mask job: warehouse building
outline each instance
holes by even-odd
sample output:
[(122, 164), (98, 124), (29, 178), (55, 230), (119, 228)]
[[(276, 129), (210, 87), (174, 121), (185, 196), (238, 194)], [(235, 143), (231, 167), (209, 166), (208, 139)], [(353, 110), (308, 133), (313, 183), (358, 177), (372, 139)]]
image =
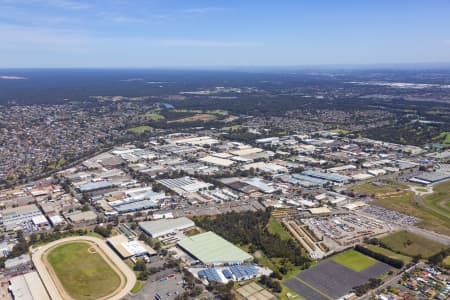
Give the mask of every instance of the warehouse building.
[(217, 166), (224, 167), (229, 167), (235, 163), (234, 161), (224, 158), (217, 157), (210, 155), (200, 159), (200, 161), (205, 163)]
[(181, 195), (185, 193), (194, 193), (199, 191), (208, 189), (213, 184), (203, 182), (188, 176), (174, 179), (165, 179), (157, 180), (157, 182), (163, 185), (178, 194)]
[(0, 211), (0, 222), (4, 228), (5, 231), (8, 231), (18, 229), (24, 229), (25, 222), (26, 223), (34, 224), (32, 222), (33, 218), (40, 217), (36, 221), (42, 218), (46, 219), (45, 218), (39, 208), (34, 204), (22, 206), (7, 209)]
[(302, 174), (308, 176), (317, 178), (325, 180), (331, 182), (342, 184), (347, 183), (350, 179), (349, 177), (340, 175), (333, 173), (327, 173), (316, 171), (311, 170), (307, 170), (307, 171), (302, 172)]
[(212, 232), (207, 232), (188, 237), (178, 242), (179, 247), (197, 260), (206, 265), (232, 265), (245, 263), (253, 260), (252, 256), (216, 234)]
[(138, 256), (136, 257), (147, 255), (149, 256), (156, 255), (156, 251), (152, 248), (141, 241), (137, 240), (129, 240), (124, 234), (120, 234), (107, 239), (107, 243), (124, 259), (131, 258), (129, 257)]
[(252, 169), (266, 173), (272, 174), (283, 173), (287, 173), (288, 171), (286, 167), (282, 166), (272, 163), (259, 162), (255, 162), (255, 163), (248, 164), (241, 167), (245, 170), (249, 170)]
[(93, 225), (97, 223), (97, 216), (94, 212), (89, 210), (90, 211), (77, 211), (70, 213), (65, 214), (64, 217), (71, 223), (76, 226), (82, 226)]
[(252, 186), (261, 192), (268, 194), (273, 193), (277, 190), (274, 188), (272, 183), (257, 177), (253, 177), (242, 181), (245, 183)]
[(25, 274), (16, 276), (10, 279), (10, 283), (9, 290), (12, 295), (14, 300), (50, 300), (45, 288), (37, 272), (33, 272)]
[[(129, 203), (125, 203), (120, 205), (113, 206), (114, 210), (118, 212), (120, 214), (132, 212), (136, 212), (142, 210), (152, 209), (159, 208), (159, 203), (151, 200), (141, 200), (143, 201), (138, 201)], [(120, 201), (122, 200), (117, 200)]]
[(425, 172), (410, 179), (410, 181), (421, 183), (425, 185), (432, 184), (448, 180), (450, 179), (450, 172), (445, 172), (437, 171), (435, 172)]
[(163, 219), (152, 221), (139, 222), (139, 227), (148, 235), (154, 238), (160, 237), (190, 228), (195, 226), (195, 223), (189, 219), (185, 217), (173, 219)]
[(80, 185), (79, 188), (80, 192), (82, 193), (86, 192), (90, 192), (108, 188), (110, 188), (112, 187), (112, 183), (108, 181), (100, 181), (96, 182), (91, 182), (84, 184)]

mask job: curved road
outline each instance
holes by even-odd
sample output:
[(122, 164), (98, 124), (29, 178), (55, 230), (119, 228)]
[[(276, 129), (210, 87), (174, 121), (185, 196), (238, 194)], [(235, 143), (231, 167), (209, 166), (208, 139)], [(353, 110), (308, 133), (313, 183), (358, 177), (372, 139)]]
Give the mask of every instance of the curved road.
[(126, 279), (126, 285), (122, 286), (120, 291), (116, 292), (113, 296), (107, 298), (110, 300), (119, 300), (127, 296), (136, 283), (136, 277), (134, 273), (106, 243), (105, 241), (98, 238), (87, 236), (80, 236), (78, 237), (72, 237), (66, 238), (52, 242), (43, 246), (38, 247), (32, 251), (32, 261), (42, 280), (52, 300), (63, 300), (67, 299), (62, 296), (54, 280), (47, 269), (43, 257), (49, 249), (63, 243), (75, 241), (86, 241), (95, 243), (104, 253), (116, 269), (121, 272)]

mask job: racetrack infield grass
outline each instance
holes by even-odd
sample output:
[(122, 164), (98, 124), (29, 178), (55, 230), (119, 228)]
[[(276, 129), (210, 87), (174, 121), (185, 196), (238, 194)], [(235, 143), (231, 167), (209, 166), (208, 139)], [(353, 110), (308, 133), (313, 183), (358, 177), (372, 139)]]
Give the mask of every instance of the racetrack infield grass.
[(88, 250), (96, 246), (86, 242), (70, 242), (56, 247), (49, 252), (47, 256), (47, 260), (67, 293), (73, 298), (77, 300), (91, 300), (101, 298), (109, 295), (119, 288), (121, 281), (120, 277), (104, 259), (99, 253), (93, 253)]
[(446, 247), (445, 245), (428, 239), (424, 237), (405, 231), (401, 231), (391, 234), (380, 239), (380, 241), (386, 245), (390, 249), (396, 252), (412, 257), (420, 254), (423, 258), (427, 258), (437, 253)]
[(332, 258), (334, 261), (356, 272), (360, 272), (378, 263), (378, 261), (361, 253), (354, 250), (350, 250), (343, 253), (337, 255)]

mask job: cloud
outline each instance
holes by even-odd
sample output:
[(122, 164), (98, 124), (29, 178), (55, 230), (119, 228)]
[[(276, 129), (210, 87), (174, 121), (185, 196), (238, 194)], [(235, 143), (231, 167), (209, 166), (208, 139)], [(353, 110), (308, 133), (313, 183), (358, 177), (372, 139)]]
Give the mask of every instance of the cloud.
[(34, 27), (20, 26), (0, 24), (0, 40), (3, 41), (0, 49), (11, 49), (18, 50), (31, 49), (35, 50), (40, 49), (54, 49), (58, 47), (72, 47), (84, 44), (88, 42), (87, 35), (82, 32), (67, 30), (59, 30), (51, 28), (41, 27)]
[(78, 10), (81, 9), (87, 9), (92, 7), (92, 5), (90, 4), (77, 1), (69, 0), (46, 0), (46, 3), (51, 6), (61, 7), (61, 8)]
[(168, 39), (164, 40), (159, 40), (155, 42), (163, 46), (178, 47), (212, 47), (225, 48), (248, 47), (252, 47), (261, 46), (261, 43), (246, 42), (232, 41), (208, 40), (198, 39)]
[(140, 48), (172, 47), (209, 48), (239, 48), (258, 47), (263, 45), (261, 43), (246, 41), (199, 39), (188, 39), (171, 38), (161, 39), (144, 36), (133, 37), (125, 36), (103, 37), (95, 35), (87, 31), (78, 30), (56, 29), (48, 27), (33, 27), (6, 25), (0, 23), (0, 39), (2, 43), (0, 50), (4, 49), (25, 51), (23, 49), (40, 50), (44, 49), (53, 51), (86, 52), (90, 48), (94, 48), (101, 45), (101, 48), (115, 47), (116, 48), (120, 45), (125, 45)]
[(112, 18), (113, 21), (119, 23), (143, 23), (146, 21), (143, 19), (133, 17), (121, 16), (116, 16)]
[(5, 80), (23, 80), (28, 79), (27, 77), (17, 76), (2, 75), (1, 77), (0, 75), (0, 79)]
[(129, 16), (118, 14), (106, 12), (101, 12), (96, 15), (103, 20), (111, 22), (120, 23), (132, 23), (136, 24), (139, 23), (143, 23), (147, 20), (133, 16)]
[(190, 14), (203, 14), (211, 12), (220, 11), (224, 10), (222, 9), (224, 8), (212, 7), (202, 7), (198, 8), (191, 8), (182, 10), (183, 13)]

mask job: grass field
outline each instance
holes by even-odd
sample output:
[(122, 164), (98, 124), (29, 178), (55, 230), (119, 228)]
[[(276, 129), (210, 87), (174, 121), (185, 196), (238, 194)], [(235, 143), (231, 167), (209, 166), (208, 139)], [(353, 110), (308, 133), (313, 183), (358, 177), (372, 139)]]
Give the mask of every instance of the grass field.
[(211, 114), (213, 114), (223, 116), (228, 115), (228, 111), (224, 110), (209, 110), (207, 111), (206, 112), (206, 113)]
[(232, 131), (238, 130), (242, 128), (242, 125), (234, 125), (232, 126), (227, 126), (222, 128), (223, 130), (227, 130)]
[(379, 186), (368, 183), (363, 184), (355, 186), (353, 189), (354, 191), (362, 193), (365, 193), (369, 195), (374, 195), (375, 197), (379, 197), (399, 193), (407, 188), (406, 187), (406, 186), (402, 184), (396, 182), (388, 181), (384, 181), (382, 186)]
[(139, 118), (143, 119), (147, 119), (155, 121), (162, 120), (166, 118), (163, 115), (155, 113), (147, 113), (149, 114), (145, 114), (139, 115)]
[(333, 133), (345, 135), (351, 133), (351, 131), (350, 130), (342, 129), (337, 128), (339, 129), (336, 129), (328, 130)]
[(374, 259), (354, 250), (351, 250), (337, 255), (333, 257), (333, 261), (334, 261), (356, 272), (360, 272), (377, 263), (378, 262)]
[(450, 202), (450, 180), (447, 180), (447, 181), (437, 184), (433, 186), (433, 193), (425, 196), (424, 198), (427, 204), (440, 211), (450, 218), (450, 209), (448, 205)]
[(379, 253), (386, 256), (391, 258), (396, 259), (403, 261), (404, 264), (407, 264), (412, 260), (411, 257), (400, 254), (399, 254), (388, 249), (383, 248), (378, 246), (369, 244), (365, 244), (364, 247), (369, 249), (377, 253)]
[[(417, 225), (422, 228), (438, 232), (443, 234), (450, 235), (450, 218), (431, 209), (421, 204), (416, 202), (415, 193), (409, 189), (406, 185), (394, 182), (390, 182), (385, 185), (380, 187), (367, 183), (356, 186), (352, 189), (356, 192), (365, 193), (374, 197), (374, 204), (388, 209), (397, 211), (402, 213), (420, 218), (421, 220)], [(427, 197), (437, 197), (433, 194), (425, 197), (425, 201), (434, 202), (431, 200), (427, 200)], [(442, 200), (434, 200), (438, 202)]]
[(449, 268), (450, 268), (450, 256), (447, 256), (443, 261), (443, 263), (444, 267)]
[(129, 132), (136, 133), (141, 133), (149, 131), (152, 131), (153, 129), (152, 127), (148, 126), (137, 126), (139, 127), (129, 128), (128, 130)]
[(278, 235), (281, 239), (285, 240), (289, 240), (291, 238), (289, 234), (278, 220), (273, 217), (271, 217), (268, 224), (267, 225), (267, 229), (269, 232), (269, 233)]
[(207, 122), (212, 121), (217, 119), (217, 116), (212, 114), (207, 114), (199, 113), (201, 114), (196, 114), (192, 116), (175, 120), (169, 121), (169, 123), (181, 123), (194, 122), (198, 121)]
[(434, 138), (433, 137), (433, 141), (444, 145), (450, 145), (450, 132), (441, 132), (439, 135)]
[(203, 113), (203, 111), (202, 110), (186, 109), (173, 109), (172, 112), (179, 113)]
[(131, 293), (135, 294), (137, 293), (145, 286), (146, 282), (147, 281), (144, 281), (138, 280), (134, 286), (131, 291)]
[(121, 280), (119, 276), (103, 258), (100, 254), (88, 252), (92, 246), (90, 243), (82, 242), (71, 242), (56, 247), (49, 252), (47, 258), (50, 265), (66, 291), (71, 297), (77, 300), (89, 300), (96, 299), (107, 296), (113, 292), (120, 286)]
[(413, 256), (420, 255), (425, 258), (433, 255), (445, 248), (445, 245), (436, 242), (415, 234), (405, 231), (401, 231), (389, 235), (380, 239), (386, 246), (396, 252), (409, 256)]

